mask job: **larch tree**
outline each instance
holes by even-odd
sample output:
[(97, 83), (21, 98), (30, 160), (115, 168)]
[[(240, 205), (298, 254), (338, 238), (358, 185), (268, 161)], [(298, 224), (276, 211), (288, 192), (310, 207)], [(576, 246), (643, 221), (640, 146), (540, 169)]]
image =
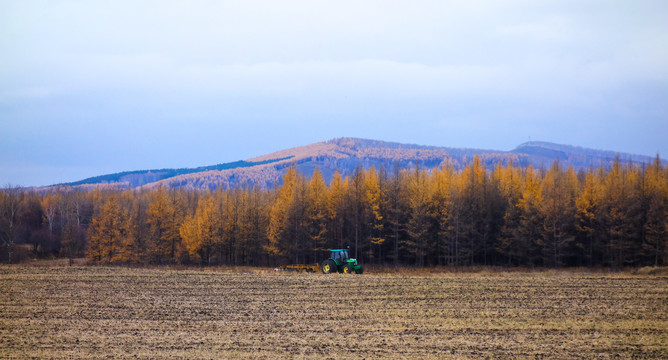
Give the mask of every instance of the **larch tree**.
[(538, 247), (542, 246), (541, 234), (543, 221), (540, 211), (540, 205), (543, 201), (543, 196), (541, 190), (539, 174), (530, 165), (524, 173), (522, 190), (522, 194), (516, 205), (519, 211), (519, 222), (517, 227), (517, 231), (515, 245), (520, 251), (519, 264), (524, 265), (535, 266), (537, 262), (537, 256), (536, 251)]
[(459, 201), (457, 208), (460, 223), (459, 228), (461, 241), (459, 247), (459, 257), (463, 260), (465, 265), (474, 265), (476, 256), (486, 245), (486, 235), (487, 227), (485, 222), (486, 216), (487, 175), (485, 167), (478, 156), (475, 156), (472, 163), (463, 170), (459, 177), (458, 195)]
[(522, 196), (522, 176), (519, 169), (510, 162), (504, 167), (499, 163), (494, 172), (500, 191), (505, 202), (504, 208), (503, 221), (497, 245), (497, 251), (507, 258), (507, 265), (517, 264), (523, 253), (518, 241), (520, 237), (518, 231), (520, 220), (520, 208), (518, 207), (519, 201)]
[(302, 214), (302, 199), (300, 193), (303, 189), (303, 180), (297, 172), (295, 165), (292, 165), (286, 172), (283, 178), (283, 183), (278, 189), (269, 213), (269, 225), (267, 233), (269, 243), (264, 247), (271, 257), (289, 257), (294, 256), (294, 261), (299, 263), (299, 256), (301, 255), (300, 246), (303, 242), (301, 230)]
[(542, 243), (543, 264), (553, 267), (561, 267), (567, 247), (574, 241), (574, 234), (573, 221), (576, 209), (575, 204), (578, 182), (572, 167), (565, 173), (560, 167), (559, 162), (555, 161), (542, 180), (541, 187), (542, 201), (539, 206), (540, 213), (543, 220)]
[(428, 234), (429, 224), (429, 210), (428, 205), (429, 197), (427, 175), (425, 171), (416, 166), (414, 171), (407, 177), (408, 183), (408, 194), (409, 216), (407, 227), (407, 232), (409, 237), (405, 243), (405, 250), (414, 256), (414, 263), (418, 266), (424, 266), (429, 244)]
[(385, 197), (381, 188), (378, 176), (373, 166), (366, 172), (365, 183), (366, 198), (368, 203), (367, 207), (369, 214), (368, 218), (369, 222), (368, 226), (370, 230), (368, 238), (369, 244), (369, 258), (378, 262), (382, 257), (382, 246), (385, 242), (384, 233), (384, 218), (383, 214)]
[(638, 175), (631, 169), (623, 167), (618, 156), (615, 160), (611, 169), (608, 173), (604, 183), (606, 196), (602, 199), (602, 204), (604, 216), (605, 232), (607, 239), (607, 258), (609, 266), (619, 268), (632, 264), (635, 238), (639, 235), (634, 229), (637, 221), (635, 207), (639, 204), (634, 196), (634, 185)]
[(330, 183), (329, 194), (327, 201), (327, 212), (330, 217), (330, 230), (328, 231), (328, 235), (329, 240), (326, 245), (327, 248), (340, 248), (344, 246), (343, 231), (345, 224), (346, 194), (346, 190), (348, 187), (347, 180), (342, 179), (341, 175), (337, 170), (334, 174)]
[(359, 165), (352, 176), (348, 189), (348, 203), (350, 206), (352, 229), (354, 244), (354, 250), (353, 248), (354, 257), (359, 259), (360, 253), (364, 253), (364, 249), (359, 249), (364, 246), (360, 242), (366, 227), (367, 203), (368, 205), (365, 188), (365, 183), (366, 171)]
[(314, 171), (308, 186), (306, 216), (308, 220), (307, 229), (310, 240), (310, 246), (312, 253), (311, 262), (318, 262), (318, 252), (326, 248), (328, 233), (328, 221), (331, 217), (329, 211), (328, 201), (330, 197), (329, 192), (322, 174), (317, 167)]
[(643, 226), (644, 237), (642, 247), (642, 254), (647, 261), (644, 263), (649, 263), (655, 266), (664, 265), (668, 249), (668, 182), (658, 154), (654, 161), (645, 172), (644, 177), (644, 184), (645, 188), (644, 195), (646, 206), (645, 222)]
[(454, 248), (449, 236), (451, 232), (451, 219), (453, 203), (452, 196), (452, 190), (454, 179), (454, 170), (451, 165), (443, 168), (438, 168), (433, 171), (430, 178), (429, 193), (429, 215), (434, 221), (436, 227), (435, 231), (436, 243), (435, 242), (436, 262), (437, 265), (452, 265), (454, 262)]
[(222, 233), (222, 228), (220, 212), (220, 207), (216, 202), (214, 196), (211, 195), (200, 198), (195, 214), (186, 218), (180, 229), (180, 235), (190, 255), (202, 262), (210, 266), (214, 248), (220, 240)]
[[(12, 188), (0, 190), (0, 236), (3, 261), (17, 261), (14, 244), (32, 244), (35, 256), (54, 254), (71, 258), (84, 254), (94, 263), (184, 263), (265, 265), (288, 261), (302, 263), (318, 260), (318, 249), (351, 247), (351, 255), (359, 257), (360, 261), (424, 266), (435, 265), (468, 266), (480, 264), (519, 266), (660, 266), (668, 263), (668, 170), (658, 156), (652, 163), (637, 165), (617, 159), (612, 164), (586, 170), (562, 169), (558, 163), (547, 169), (535, 170), (500, 162), (489, 172), (487, 167), (491, 158), (482, 156), (470, 162), (428, 170), (419, 169), (401, 170), (400, 159), (389, 174), (381, 168), (358, 168), (347, 177), (335, 172), (328, 187), (319, 169), (308, 179), (299, 174), (294, 164), (287, 170), (279, 187), (265, 188), (240, 187), (203, 191), (185, 189), (124, 190), (108, 187), (75, 190), (68, 188), (34, 191)], [(276, 184), (276, 171), (266, 183)]]
[(180, 228), (185, 216), (184, 208), (177, 193), (161, 187), (152, 192), (147, 211), (147, 222), (149, 226), (148, 245), (148, 255), (152, 262), (159, 263), (168, 263), (176, 260), (180, 241), (181, 243)]
[(393, 164), (393, 171), (387, 185), (386, 195), (387, 199), (387, 214), (386, 218), (388, 226), (386, 227), (389, 232), (389, 236), (392, 240), (392, 257), (394, 266), (398, 266), (401, 260), (400, 251), (401, 236), (405, 226), (406, 209), (405, 192), (405, 174), (401, 171), (398, 161)]
[(121, 243), (121, 247), (117, 256), (117, 261), (128, 263), (145, 263), (147, 258), (147, 252), (149, 247), (147, 241), (149, 230), (147, 224), (147, 205), (148, 201), (142, 195), (137, 196), (132, 196), (126, 200), (128, 209), (126, 223), (127, 232), (125, 237)]
[(259, 265), (266, 261), (265, 253), (262, 250), (262, 246), (267, 243), (266, 231), (268, 224), (268, 217), (269, 199), (266, 193), (257, 188), (247, 188), (245, 191), (246, 202), (242, 212), (243, 219), (242, 223), (246, 246), (242, 251), (245, 265)]
[(89, 231), (89, 245), (85, 256), (92, 262), (105, 262), (107, 263), (118, 260), (118, 254), (122, 243), (127, 235), (127, 211), (121, 205), (119, 195), (115, 194), (109, 196), (96, 213), (93, 218)]
[(596, 250), (598, 247), (599, 237), (598, 235), (601, 229), (600, 209), (601, 205), (601, 185), (599, 180), (592, 170), (586, 173), (583, 187), (576, 200), (576, 212), (575, 217), (576, 229), (580, 239), (577, 246), (587, 254), (587, 262), (589, 266), (593, 266), (594, 261), (597, 257)]

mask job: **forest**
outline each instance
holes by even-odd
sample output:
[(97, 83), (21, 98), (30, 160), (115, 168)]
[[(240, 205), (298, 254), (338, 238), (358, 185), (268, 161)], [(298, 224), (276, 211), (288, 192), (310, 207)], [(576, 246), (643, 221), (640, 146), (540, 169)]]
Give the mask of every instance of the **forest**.
[(2, 261), (11, 263), (39, 257), (87, 258), (89, 262), (104, 264), (172, 264), (273, 266), (294, 263), (313, 263), (323, 260), (327, 249), (349, 246), (351, 254), (363, 264), (424, 267), (433, 266), (465, 267), (482, 265), (556, 268), (570, 266), (603, 267), (615, 268), (665, 265), (668, 261), (668, 171), (657, 157), (653, 163), (638, 166), (623, 163), (617, 158), (611, 166), (578, 171), (555, 162), (548, 168), (521, 167), (509, 164), (487, 168), (477, 156), (462, 171), (446, 166), (429, 170), (416, 166), (410, 170), (360, 167), (349, 177), (335, 173), (328, 185), (318, 168), (311, 174), (300, 174), (294, 165), (286, 171), (281, 185), (270, 189), (249, 186), (214, 190), (170, 189), (109, 189), (101, 186), (85, 190), (73, 187), (32, 190), (10, 186), (0, 190), (0, 240)]

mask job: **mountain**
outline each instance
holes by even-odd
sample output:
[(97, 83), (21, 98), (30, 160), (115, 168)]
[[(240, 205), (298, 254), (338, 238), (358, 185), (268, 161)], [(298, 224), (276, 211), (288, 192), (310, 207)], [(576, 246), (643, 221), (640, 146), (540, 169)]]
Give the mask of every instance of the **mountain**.
[(104, 175), (62, 185), (87, 187), (104, 186), (127, 188), (179, 187), (195, 189), (214, 189), (220, 187), (226, 188), (242, 185), (251, 185), (263, 187), (270, 187), (280, 183), (282, 174), (292, 163), (304, 174), (311, 174), (315, 168), (319, 168), (328, 181), (337, 169), (344, 176), (352, 174), (358, 166), (384, 168), (391, 172), (396, 163), (402, 169), (413, 168), (417, 165), (429, 169), (450, 163), (457, 169), (464, 168), (477, 154), (487, 167), (491, 168), (499, 163), (506, 164), (510, 162), (522, 166), (549, 167), (556, 159), (565, 166), (572, 165), (577, 169), (602, 166), (610, 166), (617, 156), (622, 162), (636, 164), (649, 163), (653, 161), (652, 157), (591, 149), (566, 145), (535, 141), (522, 144), (510, 151), (456, 148), (417, 145), (353, 138), (337, 138), (331, 140), (279, 151), (250, 159), (216, 165), (193, 168), (148, 170), (133, 171)]
[(241, 160), (233, 162), (194, 168), (166, 169), (129, 171), (93, 177), (82, 180), (60, 185), (73, 186), (99, 184), (123, 184), (130, 187), (136, 187), (181, 175), (211, 171), (220, 171), (228, 169), (236, 169), (266, 164), (283, 160), (279, 158), (265, 161), (253, 162), (249, 162)]

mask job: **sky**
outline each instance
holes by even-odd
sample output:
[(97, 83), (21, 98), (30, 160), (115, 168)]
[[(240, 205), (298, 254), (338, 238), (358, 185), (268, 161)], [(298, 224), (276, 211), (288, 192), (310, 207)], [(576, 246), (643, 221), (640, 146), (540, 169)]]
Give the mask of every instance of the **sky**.
[(565, 0), (363, 1), (196, 1), (61, 1), (1, 0), (0, 5), (0, 185), (40, 186), (79, 180), (88, 177), (127, 170), (193, 167), (246, 159), (275, 151), (344, 136), (426, 145), (509, 150), (530, 139), (667, 158), (668, 149), (668, 1)]

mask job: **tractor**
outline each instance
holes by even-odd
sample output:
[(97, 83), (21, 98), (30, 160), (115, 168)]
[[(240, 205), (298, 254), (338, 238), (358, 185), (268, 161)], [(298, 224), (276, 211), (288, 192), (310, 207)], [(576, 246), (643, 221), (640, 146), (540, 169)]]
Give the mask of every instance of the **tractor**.
[(348, 249), (331, 249), (330, 252), (330, 257), (322, 263), (321, 269), (323, 273), (327, 274), (336, 272), (349, 274), (352, 273), (362, 274), (363, 270), (362, 266), (358, 264), (356, 259), (350, 259), (348, 253)]

